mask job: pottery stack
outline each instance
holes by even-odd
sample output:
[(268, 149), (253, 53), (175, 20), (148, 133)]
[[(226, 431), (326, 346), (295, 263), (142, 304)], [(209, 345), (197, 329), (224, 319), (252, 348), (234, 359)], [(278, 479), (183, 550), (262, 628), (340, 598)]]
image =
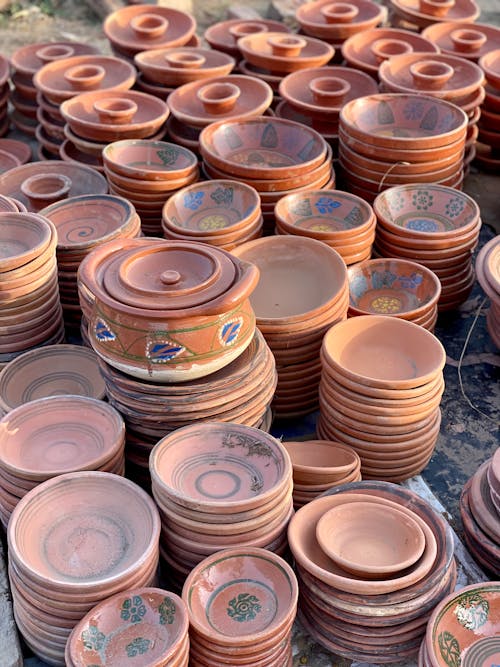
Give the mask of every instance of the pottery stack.
[(253, 666), (260, 665), (290, 667), (293, 663), (291, 640), (292, 636), (292, 626), (297, 610), (298, 586), (295, 574), (286, 561), (272, 553), (258, 548), (239, 548), (225, 550), (206, 559), (193, 569), (184, 586), (182, 596), (188, 610), (190, 625), (190, 663), (193, 667), (226, 664)]
[(398, 25), (402, 24), (418, 31), (424, 28), (458, 23), (470, 26), (480, 15), (480, 8), (474, 0), (462, 0), (458, 2), (451, 0), (419, 0), (415, 2), (411, 0), (389, 0), (391, 23)]
[[(41, 659), (55, 666), (65, 666), (65, 646), (72, 629), (96, 605), (114, 594), (138, 587), (154, 585), (159, 556), (158, 549), (160, 526), (158, 512), (151, 498), (131, 481), (114, 474), (93, 471), (64, 474), (44, 482), (27, 493), (12, 513), (7, 532), (9, 552), (9, 576), (16, 624), (28, 647)], [(99, 641), (99, 635), (90, 634), (89, 642)], [(127, 606), (130, 616), (134, 608)]]
[(496, 172), (500, 169), (500, 39), (498, 48), (489, 52), (480, 58), (478, 63), (486, 76), (485, 98), (481, 108), (481, 116), (478, 124), (479, 130), (478, 140), (479, 144), (476, 156), (476, 163), (482, 170)]
[(17, 166), (19, 166), (31, 161), (32, 157), (31, 147), (23, 141), (9, 138), (0, 138), (0, 173), (1, 173)]
[(476, 270), (477, 278), (483, 290), (490, 299), (490, 306), (486, 318), (486, 323), (488, 331), (496, 347), (500, 349), (500, 236), (498, 235), (485, 244), (480, 251), (477, 257), (475, 266)]
[[(454, 104), (448, 101), (423, 95), (404, 93), (386, 93), (358, 98), (347, 103), (341, 108), (339, 130), (339, 160), (345, 189), (372, 202), (379, 192), (399, 184), (411, 173), (417, 173), (419, 182), (431, 181), (439, 184), (461, 189), (464, 175), (463, 159), (469, 118), (465, 112)], [(405, 163), (405, 174), (393, 173), (400, 161)], [(450, 156), (454, 156), (452, 163), (447, 165), (446, 161)], [(436, 170), (436, 160), (440, 166)]]
[(500, 48), (500, 28), (496, 26), (482, 23), (459, 21), (447, 21), (435, 23), (430, 25), (422, 31), (422, 36), (435, 44), (443, 54), (457, 56), (477, 63), (481, 57), (489, 52)]
[(194, 240), (225, 249), (230, 251), (238, 245), (261, 236), (263, 223), (259, 193), (252, 187), (242, 182), (229, 180), (211, 180), (198, 183), (182, 189), (168, 199), (163, 208), (162, 228), (165, 238), (190, 240)]
[(252, 186), (259, 192), (264, 222), (264, 231), (272, 233), (274, 226), (274, 207), (278, 200), (287, 194), (303, 190), (330, 188), (335, 187), (335, 174), (332, 168), (332, 150), (318, 132), (299, 123), (282, 119), (261, 117), (252, 119), (215, 122), (203, 129), (199, 138), (204, 171), (210, 179), (228, 179), (242, 181)]
[(474, 558), (485, 571), (490, 573), (497, 579), (500, 575), (500, 448), (498, 448), (493, 456), (482, 464), (477, 471), (465, 485), (460, 500), (460, 509), (465, 541), (470, 552)]
[(34, 213), (4, 212), (0, 214), (0, 243), (2, 247), (2, 256), (0, 262), (0, 366), (4, 365), (28, 349), (43, 345), (61, 342), (64, 337), (64, 328), (57, 276), (56, 249), (57, 235), (53, 224), (45, 218)]
[(346, 265), (339, 254), (325, 244), (307, 237), (286, 235), (269, 237), (249, 242), (238, 247), (232, 252), (239, 258), (256, 264), (260, 271), (260, 280), (251, 300), (256, 316), (256, 321), (275, 357), (278, 376), (278, 383), (272, 405), (273, 410), (278, 417), (290, 417), (304, 415), (318, 408), (318, 388), (321, 372), (319, 354), (325, 332), (334, 324), (346, 318), (348, 303), (348, 286)]
[(299, 509), (290, 522), (288, 534), (290, 548), (294, 556), (299, 583), (299, 620), (307, 632), (328, 651), (356, 662), (380, 664), (407, 660), (416, 655), (425, 632), (427, 622), (435, 606), (454, 589), (457, 575), (454, 553), (453, 532), (444, 519), (425, 501), (413, 492), (394, 484), (364, 481), (335, 488)]
[(430, 460), (438, 438), (441, 418), (440, 403), (444, 389), (443, 370), (445, 359), (444, 348), (435, 336), (422, 327), (402, 319), (379, 315), (366, 315), (351, 318), (332, 327), (325, 336), (321, 353), (323, 367), (320, 388), (320, 416), (317, 428), (319, 437), (339, 441), (353, 447), (360, 456), (362, 479), (381, 479), (395, 482), (407, 479), (421, 472)]
[(314, 499), (332, 487), (353, 482), (361, 481), (360, 468), (361, 463), (358, 455), (353, 448), (336, 442), (324, 440), (309, 440), (305, 441), (284, 441), (283, 445), (289, 454), (292, 462), (293, 474), (293, 501), (295, 510)]
[(97, 49), (84, 43), (59, 41), (30, 44), (16, 49), (11, 57), (12, 77), (13, 90), (11, 94), (11, 101), (14, 109), (11, 115), (11, 122), (16, 128), (29, 136), (34, 137), (38, 124), (37, 115), (40, 102), (37, 89), (33, 82), (33, 77), (40, 68), (49, 63), (72, 57), (98, 54)]
[(375, 250), (379, 256), (406, 259), (416, 261), (433, 271), (441, 282), (441, 292), (438, 302), (438, 311), (454, 309), (466, 300), (474, 285), (474, 274), (472, 262), (472, 253), (478, 242), (481, 223), (479, 206), (471, 197), (455, 189), (435, 184), (394, 186), (378, 195), (373, 204), (377, 219)]
[(238, 61), (241, 61), (242, 55), (238, 45), (238, 41), (241, 37), (258, 33), (268, 32), (291, 33), (290, 28), (284, 23), (280, 21), (264, 19), (259, 18), (250, 20), (240, 19), (232, 19), (224, 21), (218, 21), (207, 28), (204, 34), (204, 38), (211, 48), (229, 55)]
[(316, 239), (328, 245), (340, 254), (346, 265), (354, 264), (370, 258), (375, 237), (376, 218), (371, 206), (360, 197), (338, 190), (307, 190), (297, 194), (288, 195), (279, 200), (275, 207), (276, 233), (294, 235)]
[(276, 438), (257, 429), (232, 423), (208, 422), (180, 428), (159, 441), (151, 453), (150, 464), (153, 496), (159, 508), (162, 524), (160, 551), (165, 568), (165, 574), (174, 589), (179, 589), (192, 569), (207, 557), (229, 547), (261, 547), (283, 556), (287, 548), (287, 525), (293, 513), (292, 488), (292, 468), (290, 458), (285, 448)]
[(197, 181), (199, 174), (197, 158), (192, 151), (172, 143), (147, 139), (117, 141), (106, 145), (102, 152), (105, 173), (112, 191), (121, 193), (135, 208), (141, 219), (141, 229), (144, 235), (161, 236), (161, 221), (163, 204), (177, 191)]
[(23, 496), (42, 482), (62, 474), (82, 470), (99, 470), (124, 476), (124, 460), (125, 428), (122, 418), (116, 410), (101, 400), (77, 395), (71, 396), (53, 396), (29, 401), (12, 410), (0, 420), (0, 519), (5, 529), (13, 511)]
[(0, 57), (0, 137), (6, 135), (9, 129), (10, 123), (8, 115), (8, 104), (11, 97), (9, 80), (10, 74), (10, 65), (8, 60), (2, 54)]

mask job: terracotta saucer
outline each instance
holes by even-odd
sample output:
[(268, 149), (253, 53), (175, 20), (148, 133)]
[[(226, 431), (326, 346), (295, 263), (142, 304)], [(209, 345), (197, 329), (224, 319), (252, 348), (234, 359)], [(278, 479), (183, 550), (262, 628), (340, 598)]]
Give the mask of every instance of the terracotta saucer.
[(457, 56), (476, 61), (488, 52), (500, 48), (500, 28), (486, 24), (449, 21), (436, 23), (425, 28), (422, 33), (423, 37), (433, 42), (444, 54)]
[(47, 42), (31, 44), (21, 47), (14, 52), (11, 57), (11, 63), (16, 73), (25, 76), (29, 81), (36, 71), (46, 64), (58, 59), (84, 55), (93, 55), (98, 53), (96, 48), (83, 43), (68, 41), (62, 41), (60, 42)]
[(163, 49), (152, 49), (136, 54), (134, 61), (137, 67), (145, 76), (150, 81), (172, 87), (176, 87), (191, 82), (207, 78), (224, 76), (229, 75), (236, 63), (235, 59), (224, 53), (215, 50), (191, 47), (179, 47)]
[(441, 22), (465, 22), (472, 23), (480, 16), (480, 9), (474, 0), (456, 0), (452, 3), (438, 2), (431, 0), (390, 0), (390, 4), (396, 14), (401, 17), (422, 28)]
[(237, 40), (244, 35), (262, 32), (275, 32), (290, 33), (291, 31), (285, 24), (280, 21), (276, 21), (260, 19), (256, 20), (249, 20), (234, 19), (230, 20), (217, 22), (208, 28), (204, 34), (204, 38), (212, 48), (229, 54), (238, 59), (241, 59), (241, 53), (237, 45)]
[[(35, 137), (35, 131), (38, 124), (36, 118), (31, 118), (14, 109), (14, 110), (10, 115), (10, 121), (15, 128), (27, 135), (31, 137)], [(0, 127), (0, 135), (3, 135), (7, 132), (4, 132), (4, 123)]]
[(257, 67), (261, 67), (274, 72), (291, 72), (301, 69), (321, 66), (330, 61), (334, 54), (334, 48), (320, 40), (308, 37), (285, 35), (273, 32), (267, 33), (258, 32), (241, 37), (236, 44), (246, 61)]
[(358, 0), (354, 3), (341, 3), (330, 0), (316, 0), (315, 2), (300, 6), (296, 9), (295, 16), (304, 33), (314, 37), (321, 38), (340, 43), (349, 37), (356, 33), (368, 30), (375, 27), (386, 19), (387, 11), (382, 7), (368, 0)]

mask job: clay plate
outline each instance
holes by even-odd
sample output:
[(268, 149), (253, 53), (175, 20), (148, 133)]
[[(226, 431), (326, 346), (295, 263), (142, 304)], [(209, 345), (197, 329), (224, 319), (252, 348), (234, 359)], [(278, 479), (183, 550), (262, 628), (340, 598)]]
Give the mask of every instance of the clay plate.
[(442, 14), (442, 7), (447, 5), (442, 5), (438, 7), (439, 11), (433, 11), (437, 3), (428, 3), (433, 9), (425, 11), (426, 7), (422, 8), (423, 3), (419, 0), (389, 0), (394, 11), (402, 18), (420, 27), (425, 27), (431, 25), (437, 25), (441, 22), (468, 22), (472, 23), (480, 16), (480, 9), (474, 0), (455, 0), (449, 8)]

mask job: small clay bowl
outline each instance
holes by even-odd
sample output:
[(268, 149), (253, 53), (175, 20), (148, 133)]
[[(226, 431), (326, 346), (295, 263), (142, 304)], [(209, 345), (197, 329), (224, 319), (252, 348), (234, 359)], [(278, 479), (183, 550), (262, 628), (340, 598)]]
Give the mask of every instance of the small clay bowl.
[(351, 35), (374, 28), (385, 20), (387, 12), (384, 8), (369, 0), (357, 0), (353, 3), (347, 2), (337, 2), (330, 0), (317, 0), (298, 7), (295, 13), (295, 17), (305, 34), (332, 42), (341, 43)]
[(175, 87), (203, 79), (224, 76), (230, 74), (236, 63), (234, 58), (224, 53), (215, 50), (191, 47), (178, 47), (163, 49), (152, 49), (136, 54), (134, 58), (135, 65), (144, 75), (150, 81), (170, 87)]
[(118, 174), (131, 178), (138, 178), (144, 180), (161, 181), (188, 177), (196, 171), (198, 161), (194, 153), (189, 150), (168, 142), (154, 141), (150, 139), (140, 140), (133, 139), (114, 142), (106, 146), (102, 153), (104, 164)]
[(340, 443), (324, 440), (299, 441), (284, 441), (283, 445), (287, 450), (292, 461), (294, 480), (304, 484), (318, 484), (337, 481), (347, 476), (359, 464), (359, 458), (353, 449)]

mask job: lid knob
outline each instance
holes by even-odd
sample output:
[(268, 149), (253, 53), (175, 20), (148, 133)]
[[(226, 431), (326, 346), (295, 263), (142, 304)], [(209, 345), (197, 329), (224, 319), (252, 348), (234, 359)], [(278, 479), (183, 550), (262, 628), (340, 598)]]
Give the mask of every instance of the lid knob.
[(411, 75), (416, 86), (421, 89), (438, 89), (444, 85), (454, 74), (454, 69), (446, 63), (433, 60), (424, 60), (412, 64), (409, 69)]
[(167, 30), (169, 23), (167, 19), (162, 16), (152, 13), (144, 13), (135, 17), (130, 20), (130, 26), (139, 38), (146, 39), (155, 39), (161, 37)]
[(348, 23), (353, 22), (359, 13), (359, 8), (352, 4), (344, 2), (333, 2), (322, 7), (321, 12), (327, 23), (331, 24), (338, 23)]
[(181, 275), (178, 271), (174, 270), (166, 270), (160, 274), (160, 279), (163, 284), (168, 285), (172, 285), (177, 283), (181, 280)]
[(268, 43), (271, 47), (273, 56), (284, 57), (295, 57), (299, 56), (303, 48), (307, 46), (307, 41), (303, 38), (299, 36), (285, 35), (278, 35), (270, 37), (269, 36)]

